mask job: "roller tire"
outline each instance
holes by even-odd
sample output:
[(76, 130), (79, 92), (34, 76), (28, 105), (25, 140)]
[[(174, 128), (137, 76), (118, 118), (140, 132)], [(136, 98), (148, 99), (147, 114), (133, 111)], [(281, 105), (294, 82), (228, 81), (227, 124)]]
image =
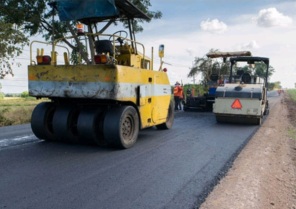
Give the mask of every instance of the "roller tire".
[(76, 143), (79, 141), (79, 137), (77, 129), (77, 121), (79, 113), (79, 109), (73, 106), (67, 105), (65, 106), (58, 106), (56, 110), (53, 117), (53, 129), (54, 135), (56, 140), (66, 142), (72, 142)]
[(103, 127), (104, 133), (104, 137), (107, 143), (113, 146), (125, 149), (132, 147), (136, 143), (139, 131), (139, 119), (138, 114), (135, 108), (131, 106), (122, 106), (120, 107), (116, 107), (108, 110), (105, 116)]
[(269, 113), (269, 108), (267, 107), (264, 111), (263, 115), (268, 115)]
[(102, 109), (96, 108), (91, 108), (87, 107), (87, 108), (82, 109), (78, 118), (77, 127), (80, 137), (80, 141), (83, 142), (91, 144), (95, 143), (95, 144), (99, 145), (103, 145), (105, 144), (103, 136), (103, 114), (104, 116)]
[(216, 119), (217, 123), (230, 123), (237, 124), (254, 125), (261, 125), (262, 123), (263, 118), (262, 117), (258, 118), (253, 118), (255, 117), (250, 118), (244, 117), (238, 117), (240, 118), (234, 117), (218, 116), (216, 114)]
[(53, 117), (55, 110), (55, 106), (53, 103), (49, 102), (44, 102), (39, 104), (38, 104), (35, 108), (32, 113), (31, 120), (31, 128), (36, 137), (40, 139), (47, 140), (54, 140), (53, 130), (52, 123)]

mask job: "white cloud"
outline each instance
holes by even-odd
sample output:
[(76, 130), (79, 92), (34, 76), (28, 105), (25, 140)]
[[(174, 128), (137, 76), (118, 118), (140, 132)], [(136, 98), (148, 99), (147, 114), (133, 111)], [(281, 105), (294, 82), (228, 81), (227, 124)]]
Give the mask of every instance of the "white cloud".
[(258, 49), (259, 47), (259, 46), (255, 40), (253, 40), (247, 43), (240, 44), (238, 47), (238, 50), (247, 50)]
[(10, 74), (7, 75), (3, 78), (6, 80), (13, 80), (14, 77)]
[(219, 19), (212, 19), (214, 20), (207, 19), (209, 20), (202, 21), (200, 24), (200, 26), (203, 31), (207, 31), (213, 33), (222, 33), (226, 31), (227, 30), (227, 26), (224, 22), (217, 20)]
[(264, 9), (260, 10), (258, 15), (256, 19), (258, 25), (264, 27), (271, 27), (276, 26), (285, 27), (291, 25), (293, 21), (289, 16), (286, 16), (278, 11), (277, 10), (276, 8), (267, 8), (269, 9)]
[(188, 55), (193, 57), (194, 55), (194, 51), (191, 49), (185, 49), (186, 53), (188, 53)]

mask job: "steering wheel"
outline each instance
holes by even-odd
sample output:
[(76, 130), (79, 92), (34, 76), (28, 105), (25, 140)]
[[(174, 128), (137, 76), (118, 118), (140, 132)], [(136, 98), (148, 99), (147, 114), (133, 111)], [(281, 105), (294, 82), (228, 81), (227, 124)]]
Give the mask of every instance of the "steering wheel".
[[(123, 30), (119, 30), (112, 34), (113, 35), (109, 37), (109, 40), (113, 39), (114, 35), (120, 36), (116, 38), (115, 41), (120, 43), (121, 44), (122, 44), (124, 40), (128, 37), (128, 33), (127, 32)], [(125, 36), (122, 36), (123, 35)]]

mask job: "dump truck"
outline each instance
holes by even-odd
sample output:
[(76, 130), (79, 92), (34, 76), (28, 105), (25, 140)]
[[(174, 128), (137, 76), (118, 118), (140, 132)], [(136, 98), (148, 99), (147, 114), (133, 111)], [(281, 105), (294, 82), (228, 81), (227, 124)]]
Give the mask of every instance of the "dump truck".
[[(134, 21), (138, 19), (145, 20), (151, 20), (148, 16), (128, 0), (97, 0), (89, 1), (71, 0), (58, 0), (51, 3), (53, 8), (57, 11), (61, 22), (77, 22), (77, 30), (74, 34), (48, 42), (33, 41), (30, 45), (30, 64), (28, 68), (29, 95), (38, 98), (46, 98), (50, 101), (39, 103), (33, 111), (31, 121), (31, 128), (36, 137), (43, 140), (52, 141), (92, 143), (99, 145), (115, 146), (121, 148), (131, 148), (137, 141), (139, 130), (154, 126), (158, 129), (171, 129), (174, 119), (174, 109), (171, 88), (166, 69), (153, 70), (153, 48), (151, 48), (151, 58), (147, 54), (147, 50), (144, 45), (135, 39)], [(118, 30), (111, 34), (97, 31), (97, 23), (104, 24), (106, 29), (115, 22), (124, 20), (128, 26), (128, 30)], [(70, 49), (62, 42), (73, 43), (76, 42), (81, 51), (73, 62), (70, 58)], [(161, 60), (164, 55), (164, 48), (162, 44), (159, 48), (159, 56)], [(51, 46), (50, 52), (46, 52), (42, 46)], [(64, 54), (62, 61), (58, 59), (57, 54)], [(38, 51), (35, 57), (33, 51)]]
[[(225, 122), (245, 124), (261, 125), (263, 118), (263, 116), (269, 114), (269, 108), (267, 96), (268, 80), (269, 58), (263, 57), (254, 57), (238, 57), (230, 58), (231, 66), (230, 74), (229, 78), (229, 82), (221, 86), (216, 89), (215, 98), (215, 102), (213, 105), (213, 111), (215, 115), (217, 122), (221, 123)], [(266, 68), (265, 74), (266, 75), (262, 78), (256, 75), (252, 70), (249, 72), (238, 70), (234, 74), (234, 68), (240, 63), (245, 63), (251, 65), (259, 62), (264, 63)]]
[[(183, 103), (183, 107), (184, 111), (192, 110), (211, 111), (213, 110), (213, 104), (215, 101), (215, 94), (217, 86), (221, 83), (221, 79), (222, 75), (219, 74), (221, 73), (212, 73), (209, 78), (206, 85), (207, 85), (208, 91), (202, 95), (200, 96), (195, 96), (191, 94), (190, 88), (186, 93), (186, 97)], [(251, 52), (249, 51), (223, 52), (218, 51), (214, 52), (210, 52), (205, 55), (209, 58), (222, 58), (225, 64), (226, 60), (230, 57), (245, 56), (251, 56)]]

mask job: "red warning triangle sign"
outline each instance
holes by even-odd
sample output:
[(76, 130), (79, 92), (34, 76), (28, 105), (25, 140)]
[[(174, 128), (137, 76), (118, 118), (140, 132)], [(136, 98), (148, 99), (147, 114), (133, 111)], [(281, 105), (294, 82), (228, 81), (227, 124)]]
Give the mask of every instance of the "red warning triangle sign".
[(231, 106), (233, 109), (242, 109), (242, 105), (239, 99), (235, 99)]

